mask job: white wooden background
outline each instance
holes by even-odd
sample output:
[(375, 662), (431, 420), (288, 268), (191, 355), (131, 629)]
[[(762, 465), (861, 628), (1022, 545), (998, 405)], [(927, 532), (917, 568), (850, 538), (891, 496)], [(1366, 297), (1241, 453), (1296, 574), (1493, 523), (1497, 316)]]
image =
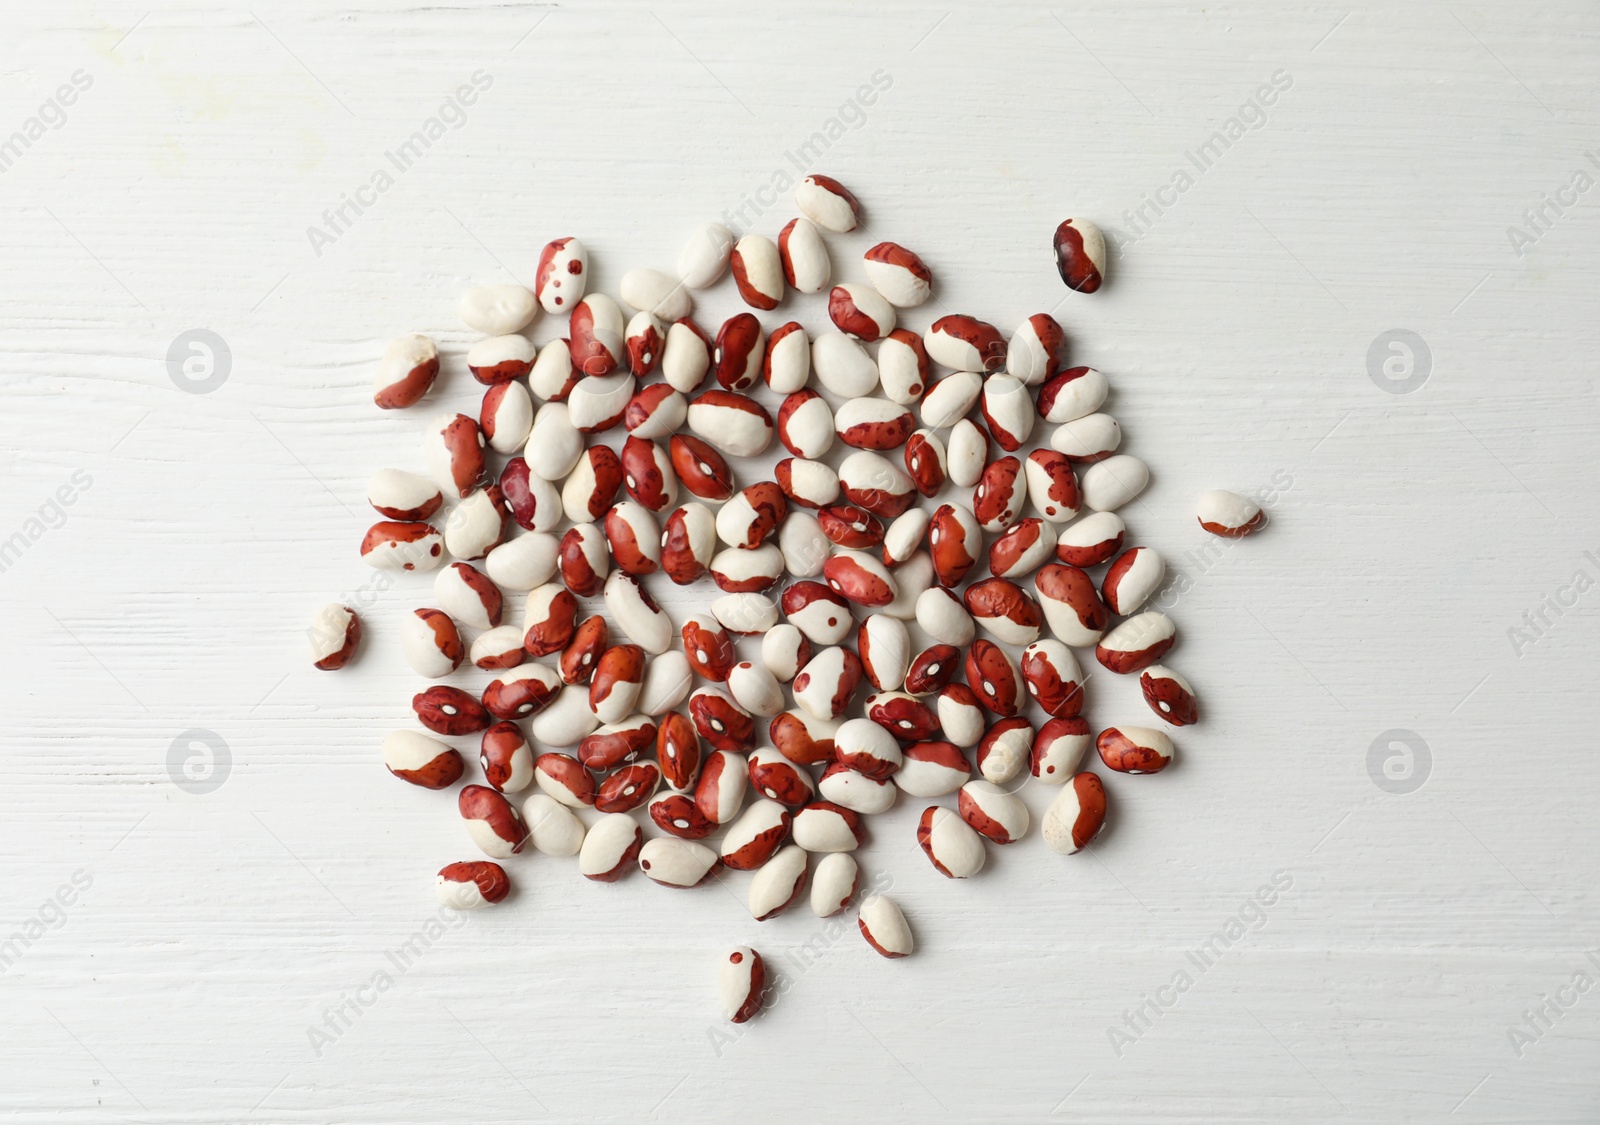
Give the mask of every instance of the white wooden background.
[[(1586, 595), (1519, 646), (1508, 632), (1596, 563), (1595, 194), (1580, 194), (1518, 255), (1506, 230), (1594, 164), (1600, 13), (1587, 4), (904, 6), (795, 7), (662, 2), (576, 5), (35, 5), (12, 16), (0, 57), (0, 138), (20, 128), (78, 70), (93, 84), (0, 175), (4, 470), (0, 536), (28, 543), (0, 577), (5, 614), (1, 935), (24, 935), (0, 976), (0, 1116), (19, 1122), (275, 1122), (911, 1120), (1592, 1122), (1600, 1118), (1600, 951), (1594, 606)], [(441, 340), (449, 369), (433, 407), (476, 410), (454, 303), (464, 285), (530, 278), (540, 245), (561, 233), (585, 239), (606, 290), (632, 265), (671, 267), (686, 232), (757, 194), (877, 71), (893, 81), (815, 166), (851, 184), (870, 213), (865, 231), (833, 242), (844, 273), (871, 241), (900, 239), (931, 263), (943, 305), (1012, 325), (1058, 305), (1077, 361), (1106, 370), (1128, 445), (1156, 474), (1128, 523), (1192, 582), (1170, 607), (1206, 713), (1164, 776), (1108, 778), (1115, 818), (1099, 846), (1067, 859), (1029, 838), (966, 884), (940, 879), (915, 849), (913, 801), (876, 820), (863, 863), (892, 882), (920, 942), (916, 957), (890, 964), (801, 910), (758, 926), (743, 908), (744, 875), (693, 893), (584, 883), (569, 862), (520, 858), (515, 902), (452, 923), (403, 974), (385, 957), (435, 921), (432, 872), (472, 853), (449, 797), (394, 783), (376, 751), (417, 685), (393, 646), (397, 614), (432, 597), (425, 578), (376, 593), (361, 661), (338, 676), (309, 668), (301, 631), (323, 601), (362, 597), (363, 482), (375, 467), (416, 465), (419, 421), (371, 409), (369, 373), (387, 338), (418, 329)], [(1065, 294), (1050, 261), (1049, 233), (1068, 214), (1116, 227), (1277, 70), (1293, 87), (1114, 263), (1114, 284), (1093, 299)], [(318, 257), (305, 234), (477, 70), (494, 80), (466, 117)], [(792, 985), (756, 1025), (720, 1040), (713, 957), (732, 942), (756, 942)], [(1207, 487), (1256, 488), (1286, 482), (1268, 531), (1201, 565), (1191, 503)], [(208, 395), (178, 390), (164, 360), (176, 335), (200, 327), (227, 341), (232, 372)], [(1395, 395), (1368, 377), (1369, 346), (1391, 328), (1419, 333), (1432, 355), (1420, 389)], [(173, 783), (168, 748), (195, 727), (226, 743), (207, 793)], [(1396, 727), (1425, 742), (1409, 785), (1375, 782), (1368, 747)], [(1145, 716), (1130, 684), (1098, 679), (1091, 713), (1105, 723)], [(307, 1030), (358, 993), (373, 1001), (319, 1054)], [(1186, 956), (1242, 914), (1249, 928), (1204, 974)], [(1160, 995), (1149, 1029), (1118, 1052), (1107, 1029)], [(793, 212), (786, 192), (743, 224), (773, 236)], [(1553, 1002), (1550, 1030), (1512, 1042), (1526, 1009)], [(1289, 887), (1258, 917), (1246, 903), (1277, 874)], [(709, 325), (734, 310), (726, 285), (698, 306)], [(1194, 987), (1160, 994), (1186, 968)]]

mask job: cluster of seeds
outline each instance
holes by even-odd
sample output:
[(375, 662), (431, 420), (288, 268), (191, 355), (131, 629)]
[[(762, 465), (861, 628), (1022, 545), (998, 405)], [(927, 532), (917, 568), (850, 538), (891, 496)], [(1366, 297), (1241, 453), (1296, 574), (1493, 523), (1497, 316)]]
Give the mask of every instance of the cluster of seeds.
[[(439, 901), (461, 910), (503, 901), (511, 886), (501, 862), (527, 849), (576, 858), (583, 877), (612, 883), (636, 867), (662, 887), (694, 888), (725, 868), (750, 871), (749, 910), (760, 921), (789, 909), (809, 885), (817, 916), (837, 915), (857, 896), (865, 818), (892, 807), (898, 796), (956, 799), (924, 809), (916, 840), (936, 870), (953, 879), (978, 874), (988, 852), (1029, 832), (1029, 809), (1008, 785), (1025, 774), (1059, 789), (1040, 826), (1050, 848), (1069, 855), (1092, 841), (1106, 817), (1106, 790), (1080, 763), (1092, 742), (1108, 770), (1158, 772), (1175, 753), (1167, 732), (1147, 726), (1089, 727), (1077, 647), (1115, 674), (1137, 674), (1147, 703), (1167, 727), (1196, 722), (1196, 696), (1182, 675), (1157, 663), (1175, 643), (1172, 620), (1142, 608), (1164, 580), (1164, 563), (1150, 547), (1130, 546), (1119, 510), (1147, 485), (1147, 466), (1126, 453), (1098, 370), (1060, 365), (1066, 334), (1049, 314), (1030, 316), (1010, 337), (971, 315), (943, 315), (920, 335), (897, 322), (932, 296), (933, 274), (912, 250), (884, 241), (863, 255), (864, 283), (836, 283), (825, 232), (852, 232), (862, 216), (856, 197), (828, 176), (809, 176), (796, 190), (797, 216), (773, 239), (708, 225), (688, 240), (674, 276), (642, 268), (621, 276), (621, 303), (588, 289), (588, 252), (574, 237), (544, 247), (533, 291), (512, 284), (475, 288), (462, 297), (460, 319), (481, 334), (465, 364), (485, 390), (479, 415), (443, 414), (422, 429), (424, 475), (384, 468), (370, 480), (369, 501), (383, 518), (366, 532), (360, 554), (375, 568), (435, 573), (432, 604), (403, 618), (400, 644), (418, 675), (439, 680), (469, 662), (491, 677), (479, 693), (435, 684), (411, 700), (420, 730), (396, 729), (382, 742), (385, 765), (400, 780), (438, 791), (466, 775), (464, 756), (442, 738), (481, 735), (481, 779), (458, 790), (458, 814), (485, 859), (450, 863), (437, 874)], [(833, 330), (811, 338), (797, 321), (770, 329), (743, 311), (709, 335), (691, 318), (691, 295), (730, 274), (749, 308), (771, 312), (789, 293), (825, 293)], [(440, 372), (439, 350), (427, 336), (409, 335), (389, 345), (374, 380), (379, 408), (411, 408), (425, 398)], [(1054, 234), (1058, 269), (1070, 289), (1093, 294), (1105, 275), (1104, 239), (1092, 223), (1068, 219)], [(856, 907), (862, 937), (886, 958), (912, 952), (911, 928), (891, 898), (869, 894)], [(723, 959), (726, 1015), (741, 1022), (759, 1010), (765, 974), (759, 953), (739, 946)], [(320, 611), (312, 635), (317, 668), (341, 668), (357, 650), (361, 622), (346, 606)], [(1198, 504), (1202, 528), (1236, 538), (1262, 526), (1260, 507), (1232, 493), (1208, 492)], [(675, 625), (642, 581), (659, 572), (678, 586), (715, 586), (702, 611)], [(789, 453), (768, 479), (740, 487), (727, 460), (762, 455), (775, 437)], [(540, 312), (567, 318), (566, 336), (537, 349), (522, 333)], [(522, 595), (519, 623), (507, 623), (506, 593)], [(778, 399), (775, 415), (752, 395), (763, 387)], [(606, 613), (587, 614), (582, 600), (599, 595)], [(1031, 701), (1047, 717), (1037, 726), (1022, 714)]]

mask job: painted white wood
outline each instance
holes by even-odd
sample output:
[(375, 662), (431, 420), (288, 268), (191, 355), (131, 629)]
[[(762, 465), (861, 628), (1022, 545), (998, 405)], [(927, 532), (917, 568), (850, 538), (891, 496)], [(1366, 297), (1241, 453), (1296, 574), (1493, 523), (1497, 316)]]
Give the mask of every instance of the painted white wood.
[[(686, 1120), (773, 1120), (1594, 1121), (1600, 993), (1561, 990), (1600, 978), (1594, 596), (1600, 575), (1593, 377), (1596, 193), (1568, 191), (1577, 171), (1596, 176), (1597, 12), (1584, 4), (1304, 6), (836, 6), (804, 12), (706, 3), (433, 7), (296, 2), (262, 8), (41, 6), (13, 15), (0, 69), (0, 139), (43, 118), (38, 138), (4, 151), (0, 316), (4, 379), (0, 543), (22, 534), (0, 577), (6, 627), (0, 893), (0, 1119), (31, 1122)], [(781, 181), (812, 168), (838, 176), (865, 202), (863, 229), (829, 239), (838, 277), (863, 279), (858, 253), (882, 238), (912, 245), (936, 272), (936, 299), (900, 318), (917, 329), (955, 309), (1011, 326), (1054, 308), (1080, 361), (1106, 371), (1127, 449), (1152, 465), (1153, 484), (1124, 515), (1189, 583), (1165, 604), (1204, 714), (1166, 775), (1108, 778), (1115, 818), (1101, 844), (1058, 857), (1036, 837), (991, 853), (982, 877), (950, 885), (917, 853), (915, 800), (873, 820), (863, 870), (892, 884), (916, 934), (916, 956), (885, 963), (840, 919), (749, 920), (743, 874), (694, 892), (584, 882), (572, 862), (532, 854), (513, 863), (514, 902), (435, 926), (433, 872), (473, 853), (448, 795), (409, 789), (382, 773), (377, 747), (419, 687), (395, 645), (397, 616), (432, 596), (426, 576), (378, 589), (357, 556), (371, 471), (422, 467), (416, 431), (434, 411), (477, 408), (455, 304), (465, 286), (530, 279), (545, 240), (579, 234), (604, 292), (633, 267), (671, 268), (688, 233), (711, 218), (773, 236), (795, 211)], [(1053, 270), (1049, 234), (1068, 215), (1094, 217), (1130, 241), (1144, 200), (1167, 200), (1094, 298), (1065, 293)], [(418, 411), (381, 414), (370, 406), (369, 375), (388, 338), (415, 329), (439, 339), (449, 375)], [(717, 954), (739, 942), (758, 947), (791, 985), (760, 1021), (730, 1032), (717, 1012)], [(301, 630), (323, 602), (366, 598), (369, 642), (341, 674), (310, 669)], [(1269, 529), (1231, 547), (1193, 525), (1194, 497), (1210, 487), (1274, 490)], [(232, 373), (208, 395), (177, 390), (164, 359), (175, 336), (202, 327), (227, 341)], [(1432, 372), (1413, 394), (1387, 394), (1368, 377), (1369, 347), (1391, 328), (1425, 339)], [(1374, 784), (1368, 746), (1394, 727), (1416, 733), (1432, 757), (1426, 784), (1406, 795)], [(214, 792), (190, 793), (168, 778), (169, 744), (193, 727), (216, 734), (232, 762)], [(1293, 82), (1230, 147), (1189, 160), (1276, 73)], [(318, 254), (305, 233), (382, 171), (394, 181)], [(1149, 722), (1132, 682), (1092, 681), (1095, 720)], [(1525, 1010), (1566, 997), (1547, 1030), (1515, 1047)], [(441, 111), (453, 119), (434, 145), (399, 156), (410, 135)], [(696, 303), (712, 326), (737, 307), (727, 280)], [(349, 999), (349, 1027), (315, 1050), (308, 1032)], [(40, 108), (78, 73), (93, 81), (68, 107)], [(764, 317), (824, 324), (819, 298)], [(1137, 1039), (1114, 1048), (1110, 1031), (1149, 1002)], [(469, 107), (440, 110), (475, 75), (487, 86)], [(675, 617), (706, 598), (668, 591)], [(1052, 793), (1026, 788), (1036, 822)], [(1250, 905), (1280, 871), (1274, 905)]]

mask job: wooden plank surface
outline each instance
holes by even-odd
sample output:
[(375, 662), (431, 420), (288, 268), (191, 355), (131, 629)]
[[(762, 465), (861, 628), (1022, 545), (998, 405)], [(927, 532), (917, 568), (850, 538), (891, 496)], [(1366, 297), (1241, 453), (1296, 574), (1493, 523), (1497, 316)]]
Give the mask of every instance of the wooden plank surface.
[[(394, 1122), (568, 1120), (1593, 1121), (1600, 1117), (1596, 718), (1595, 292), (1598, 16), (1591, 5), (834, 6), (779, 10), (706, 3), (429, 6), (294, 3), (265, 8), (56, 6), (16, 15), (0, 69), (0, 163), (7, 252), (0, 256), (6, 623), (0, 907), (0, 1119), (24, 1122)], [(939, 300), (904, 317), (915, 329), (954, 309), (1012, 325), (1054, 308), (1080, 362), (1107, 371), (1127, 444), (1155, 474), (1127, 522), (1186, 579), (1163, 596), (1206, 713), (1164, 776), (1108, 778), (1115, 816), (1101, 844), (1065, 859), (1034, 838), (992, 853), (982, 878), (951, 885), (916, 852), (914, 800), (875, 820), (862, 863), (906, 906), (920, 951), (892, 964), (803, 908), (758, 926), (743, 907), (745, 875), (693, 893), (585, 884), (569, 861), (519, 858), (512, 904), (440, 922), (429, 883), (441, 863), (473, 855), (448, 796), (401, 787), (381, 771), (376, 748), (417, 685), (393, 643), (399, 614), (432, 598), (425, 578), (377, 589), (356, 554), (372, 470), (420, 465), (415, 433), (428, 412), (477, 407), (454, 303), (465, 285), (528, 279), (545, 240), (581, 235), (605, 291), (631, 266), (671, 267), (688, 230), (715, 217), (773, 236), (794, 212), (785, 180), (814, 169), (840, 177), (865, 201), (866, 228), (830, 241), (839, 274), (881, 238), (913, 245), (937, 274)], [(448, 372), (427, 413), (372, 410), (369, 373), (387, 338), (416, 329), (440, 340)], [(767, 1016), (731, 1035), (715, 1008), (715, 955), (737, 941), (759, 945), (788, 983)], [(1101, 295), (1066, 295), (1050, 262), (1049, 233), (1068, 214), (1094, 217), (1125, 242)], [(357, 665), (335, 676), (308, 668), (302, 632), (316, 606), (335, 599), (369, 602), (370, 641)], [(1209, 556), (1191, 506), (1210, 487), (1277, 490), (1267, 533)], [(168, 374), (168, 347), (197, 327), (227, 342), (231, 370), (214, 392), (185, 394)], [(1395, 328), (1426, 341), (1426, 375), (1402, 395), (1368, 373)], [(1091, 686), (1097, 723), (1140, 721), (1136, 686), (1103, 675)], [(1427, 745), (1420, 788), (1380, 778), (1394, 729)], [(182, 774), (194, 729), (226, 745), (209, 793)], [(388, 168), (393, 182), (337, 232), (325, 217)], [(400, 172), (386, 156), (441, 113), (444, 135)], [(696, 316), (714, 325), (738, 307), (727, 283), (698, 301)], [(820, 301), (790, 302), (767, 320), (825, 324)], [(653, 585), (680, 620), (710, 596)], [(1243, 135), (1191, 160), (1236, 115)], [(472, 104), (446, 102), (476, 75), (486, 87)]]

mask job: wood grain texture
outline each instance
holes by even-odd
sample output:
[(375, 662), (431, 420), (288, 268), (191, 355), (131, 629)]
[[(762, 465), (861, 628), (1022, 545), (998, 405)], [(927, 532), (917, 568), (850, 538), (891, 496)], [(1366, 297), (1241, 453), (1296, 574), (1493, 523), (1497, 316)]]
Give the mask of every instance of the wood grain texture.
[[(4, 411), (0, 540), (49, 520), (0, 576), (7, 627), (0, 937), (35, 928), (0, 975), (0, 1119), (22, 1122), (905, 1120), (1592, 1122), (1600, 1115), (1600, 993), (1588, 987), (1532, 1042), (1508, 1033), (1581, 974), (1600, 982), (1594, 604), (1587, 593), (1521, 645), (1508, 634), (1582, 570), (1600, 580), (1593, 358), (1597, 192), (1579, 193), (1518, 256), (1506, 229), (1594, 164), (1599, 18), (1591, 5), (968, 5), (956, 10), (859, 4), (777, 10), (716, 4), (309, 5), (42, 8), (15, 17), (0, 71), (0, 139), (82, 70), (93, 84), (0, 174), (8, 237), (0, 268)], [(418, 416), (374, 412), (368, 376), (387, 338), (416, 329), (441, 341), (448, 373), (429, 410), (476, 409), (454, 302), (467, 284), (528, 279), (546, 239), (580, 234), (605, 291), (636, 264), (670, 268), (689, 229), (720, 214), (772, 236), (794, 211), (775, 174), (850, 104), (819, 163), (865, 201), (866, 228), (830, 242), (841, 274), (880, 238), (913, 245), (935, 271), (939, 300), (904, 319), (919, 330), (948, 307), (1012, 325), (1056, 308), (1078, 361), (1107, 371), (1128, 445), (1155, 473), (1128, 523), (1192, 581), (1170, 607), (1205, 714), (1166, 775), (1109, 778), (1114, 820), (1100, 845), (1064, 860), (1035, 837), (992, 854), (982, 878), (951, 886), (916, 853), (914, 800), (875, 820), (863, 864), (892, 883), (917, 933), (918, 955), (892, 964), (804, 910), (758, 926), (743, 907), (745, 875), (681, 895), (644, 884), (584, 885), (568, 862), (521, 858), (512, 904), (436, 927), (432, 872), (472, 853), (448, 795), (409, 790), (382, 773), (376, 748), (417, 686), (393, 643), (398, 615), (432, 597), (425, 579), (374, 592), (362, 658), (337, 676), (310, 669), (301, 631), (322, 602), (358, 598), (373, 576), (357, 559), (366, 476), (383, 465), (416, 466)], [(1063, 293), (1048, 236), (1070, 214), (1120, 228), (1272, 74), (1293, 85), (1113, 262), (1111, 285), (1092, 299)], [(306, 236), (478, 71), (492, 86), (319, 256)], [(715, 952), (754, 943), (791, 983), (766, 1016), (731, 1035), (715, 1010)], [(1208, 558), (1190, 512), (1199, 491), (1280, 486), (1268, 532)], [(233, 373), (213, 394), (183, 394), (167, 375), (168, 344), (198, 326), (226, 339)], [(1368, 377), (1368, 346), (1395, 327), (1427, 340), (1432, 374), (1414, 394), (1387, 394)], [(1386, 793), (1368, 773), (1369, 745), (1395, 727), (1427, 742), (1432, 773), (1415, 793)], [(192, 727), (225, 740), (232, 764), (215, 792), (187, 793), (168, 777), (169, 745)], [(1145, 715), (1134, 684), (1094, 682), (1097, 721)], [(307, 1031), (357, 994), (375, 999), (318, 1050)], [(1200, 969), (1190, 957), (1233, 919), (1245, 932)], [(726, 283), (696, 305), (712, 325), (736, 308)], [(1153, 998), (1134, 1042), (1108, 1031)], [(707, 596), (667, 589), (662, 600), (679, 617)], [(870, 105), (851, 101), (879, 73), (892, 81)], [(779, 309), (818, 328), (820, 302)], [(80, 872), (72, 905), (45, 905)], [(1274, 904), (1248, 904), (1281, 871)]]

